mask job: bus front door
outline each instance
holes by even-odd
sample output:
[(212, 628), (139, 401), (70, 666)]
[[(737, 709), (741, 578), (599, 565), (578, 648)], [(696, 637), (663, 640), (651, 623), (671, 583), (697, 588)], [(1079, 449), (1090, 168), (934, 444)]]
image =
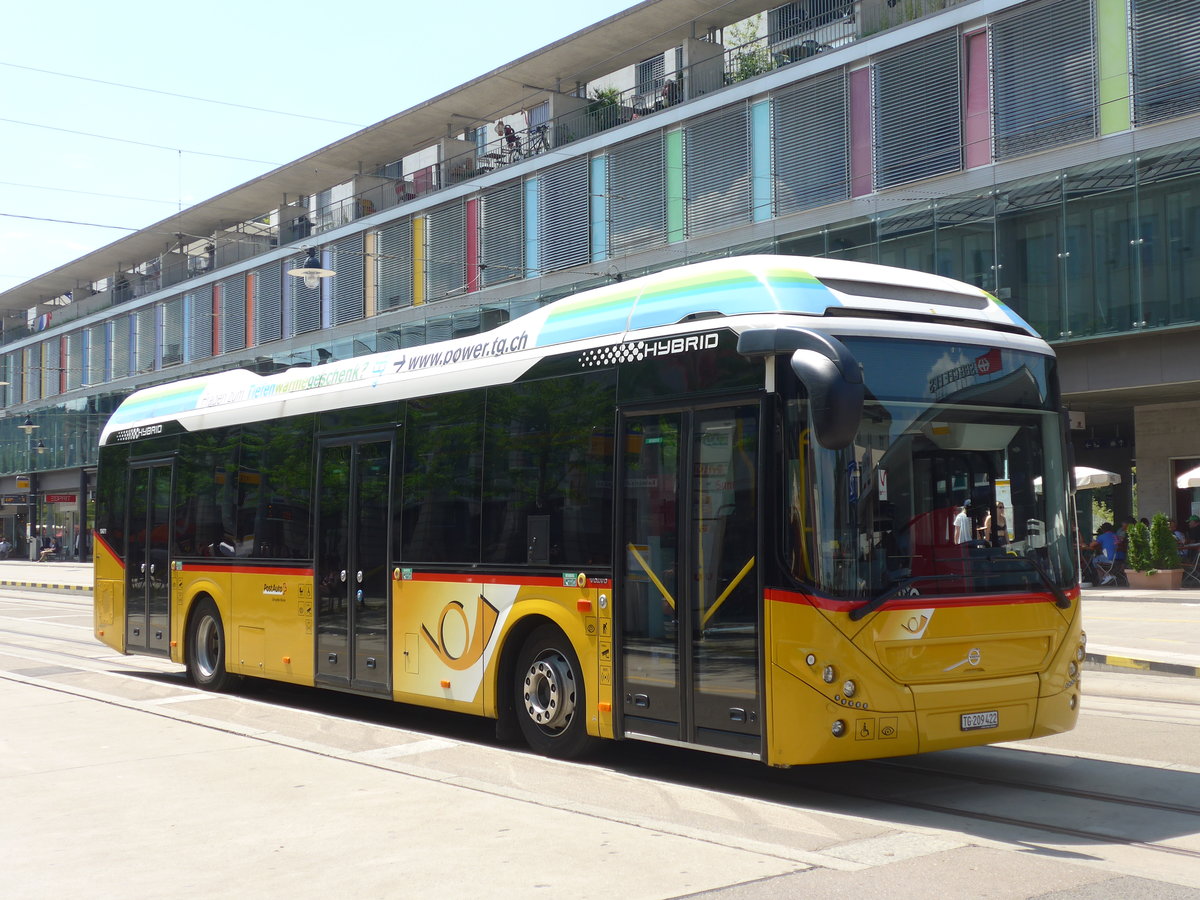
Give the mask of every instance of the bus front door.
[(745, 756), (761, 755), (761, 640), (758, 491), (760, 407), (756, 404), (623, 414), (620, 519), (623, 550), (616, 621), (623, 734), (627, 736), (706, 747)]
[(131, 463), (129, 475), (128, 535), (129, 541), (126, 568), (126, 624), (125, 643), (127, 651), (169, 655), (170, 625), (170, 576), (169, 555), (171, 536), (171, 504), (173, 465), (170, 460)]
[(382, 694), (390, 693), (390, 641), (391, 623), (388, 570), (389, 508), (392, 438), (375, 435), (329, 440), (320, 447), (315, 579), (317, 600), (315, 681), (319, 684), (367, 693)]

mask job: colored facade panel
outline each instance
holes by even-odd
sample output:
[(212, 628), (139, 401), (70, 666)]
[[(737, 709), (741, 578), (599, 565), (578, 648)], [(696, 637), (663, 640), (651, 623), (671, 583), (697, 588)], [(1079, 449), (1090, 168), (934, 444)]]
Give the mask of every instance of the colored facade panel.
[(1127, 20), (1126, 0), (1097, 0), (1096, 15), (1098, 50), (1098, 87), (1100, 110), (1100, 134), (1111, 134), (1128, 130), (1132, 127), (1129, 31)]
[(872, 106), (871, 99), (871, 74), (869, 68), (861, 68), (850, 73), (850, 135), (851, 157), (851, 196), (863, 196), (871, 193), (873, 186)]
[(537, 215), (532, 212), (538, 210), (539, 188), (539, 181), (537, 177), (530, 177), (524, 183), (524, 207), (527, 211), (524, 220), (525, 256), (525, 268), (524, 277), (537, 277), (540, 273), (540, 249), (538, 228), (539, 224)]
[(666, 188), (668, 241), (672, 243), (684, 240), (686, 236), (685, 219), (683, 141), (683, 132), (677, 129), (665, 134), (666, 154)]
[(608, 198), (601, 186), (607, 184), (607, 157), (603, 155), (596, 155), (589, 160), (590, 175), (590, 184), (598, 187), (590, 191), (589, 204), (591, 251), (591, 262), (597, 262), (608, 258)]
[(753, 220), (757, 222), (772, 219), (774, 210), (772, 191), (773, 180), (771, 168), (772, 161), (771, 134), (771, 101), (764, 100), (751, 105), (751, 175)]
[(992, 161), (988, 41), (987, 30), (980, 30), (964, 36), (965, 66), (964, 107), (964, 162), (967, 169), (988, 164)]

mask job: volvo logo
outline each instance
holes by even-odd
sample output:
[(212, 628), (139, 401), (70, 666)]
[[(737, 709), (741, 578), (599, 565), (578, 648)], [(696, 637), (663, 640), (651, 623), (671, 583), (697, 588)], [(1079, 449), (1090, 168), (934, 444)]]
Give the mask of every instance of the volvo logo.
[(969, 665), (972, 667), (978, 667), (981, 661), (981, 651), (977, 648), (971, 648), (964, 659), (950, 666), (946, 667), (943, 671), (948, 672), (958, 668), (964, 665)]

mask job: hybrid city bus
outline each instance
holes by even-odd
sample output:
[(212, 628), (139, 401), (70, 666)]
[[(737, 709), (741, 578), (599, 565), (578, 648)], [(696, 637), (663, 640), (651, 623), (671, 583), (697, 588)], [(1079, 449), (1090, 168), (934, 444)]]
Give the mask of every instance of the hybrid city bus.
[(248, 675), (495, 718), (500, 736), (522, 737), (539, 753), (572, 758), (600, 738), (645, 740), (788, 765), (899, 755), (1059, 733), (1075, 725), (1084, 648), (1063, 424), (1053, 351), (1029, 327), (988, 292), (944, 277), (837, 260), (752, 255), (690, 265), (559, 299), (483, 334), (264, 375), (238, 369), (139, 390), (117, 409), (101, 435), (95, 547), (95, 631), (118, 652), (169, 657), (201, 688), (226, 691)]

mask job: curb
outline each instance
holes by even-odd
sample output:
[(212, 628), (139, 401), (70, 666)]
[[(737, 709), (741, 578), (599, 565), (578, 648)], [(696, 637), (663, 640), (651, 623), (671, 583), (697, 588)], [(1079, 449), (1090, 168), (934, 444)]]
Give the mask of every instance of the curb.
[(1122, 656), (1092, 653), (1085, 653), (1085, 665), (1089, 664), (1093, 667), (1103, 670), (1129, 671), (1129, 670), (1187, 677), (1200, 677), (1200, 666), (1134, 659)]
[(89, 585), (67, 584), (59, 584), (36, 582), (0, 580), (0, 588), (17, 588), (50, 591), (68, 591), (93, 593), (93, 587)]

